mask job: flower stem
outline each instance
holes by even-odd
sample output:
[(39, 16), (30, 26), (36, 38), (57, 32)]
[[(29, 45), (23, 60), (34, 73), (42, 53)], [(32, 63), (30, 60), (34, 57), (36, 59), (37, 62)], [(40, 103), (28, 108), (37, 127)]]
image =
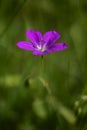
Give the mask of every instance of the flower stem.
[(44, 59), (43, 58), (45, 57), (41, 56), (41, 60), (40, 64), (41, 62), (40, 69), (40, 73), (39, 77), (38, 77), (41, 83), (42, 83), (44, 88), (46, 88), (47, 91), (49, 95), (51, 95), (51, 91), (49, 85), (49, 83), (45, 80), (44, 75), (44, 68), (43, 61)]
[(42, 54), (41, 59), (41, 66), (43, 63), (43, 58), (44, 58)]

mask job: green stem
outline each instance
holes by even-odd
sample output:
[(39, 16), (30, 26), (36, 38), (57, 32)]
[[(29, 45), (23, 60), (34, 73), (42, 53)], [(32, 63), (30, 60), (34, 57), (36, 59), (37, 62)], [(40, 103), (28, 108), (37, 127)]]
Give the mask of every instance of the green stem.
[(48, 83), (48, 85), (45, 85), (45, 81), (46, 82), (44, 78), (44, 71), (43, 58), (45, 57), (41, 56), (41, 61), (40, 64), (41, 62), (40, 67), (40, 73), (39, 77), (38, 77), (41, 82), (46, 89), (49, 95), (51, 95), (51, 91)]

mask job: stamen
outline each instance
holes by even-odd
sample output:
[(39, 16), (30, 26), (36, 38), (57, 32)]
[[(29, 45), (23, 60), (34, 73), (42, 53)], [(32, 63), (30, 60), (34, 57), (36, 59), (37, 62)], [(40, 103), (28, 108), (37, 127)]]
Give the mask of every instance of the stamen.
[(42, 39), (40, 42), (40, 45), (37, 45), (37, 49), (42, 52), (46, 51), (47, 49), (44, 41)]

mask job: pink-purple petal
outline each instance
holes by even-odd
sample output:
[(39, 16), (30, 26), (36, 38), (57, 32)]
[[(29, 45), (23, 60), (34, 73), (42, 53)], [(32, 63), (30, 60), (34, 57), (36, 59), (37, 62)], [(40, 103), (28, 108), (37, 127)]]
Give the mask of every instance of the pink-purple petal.
[(30, 43), (25, 41), (21, 41), (16, 44), (19, 48), (20, 48), (24, 50), (30, 50), (30, 51), (34, 50), (34, 48), (32, 44), (33, 43)]
[(46, 55), (51, 53), (53, 51), (49, 50), (43, 52), (35, 50), (34, 52), (33, 50), (33, 55), (37, 55), (35, 56), (40, 55)]
[(39, 31), (27, 30), (26, 33), (26, 37), (36, 46), (39, 44), (41, 39), (42, 39), (42, 35)]
[(60, 37), (61, 36), (58, 32), (54, 31), (49, 31), (45, 33), (43, 37), (43, 38), (48, 46), (50, 46), (56, 42), (54, 41), (57, 41)]
[(68, 45), (65, 43), (57, 43), (59, 44), (55, 44), (49, 49), (52, 51), (60, 51), (64, 50), (68, 48)]
[(36, 31), (36, 33), (38, 37), (39, 41), (42, 40), (42, 35), (40, 31)]

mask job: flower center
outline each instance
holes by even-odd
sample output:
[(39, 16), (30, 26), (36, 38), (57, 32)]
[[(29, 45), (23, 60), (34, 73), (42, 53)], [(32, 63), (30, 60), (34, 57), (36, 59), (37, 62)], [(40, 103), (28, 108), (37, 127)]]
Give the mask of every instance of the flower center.
[(42, 52), (46, 51), (47, 49), (47, 48), (45, 43), (42, 39), (39, 44), (38, 46), (37, 44), (37, 49)]

